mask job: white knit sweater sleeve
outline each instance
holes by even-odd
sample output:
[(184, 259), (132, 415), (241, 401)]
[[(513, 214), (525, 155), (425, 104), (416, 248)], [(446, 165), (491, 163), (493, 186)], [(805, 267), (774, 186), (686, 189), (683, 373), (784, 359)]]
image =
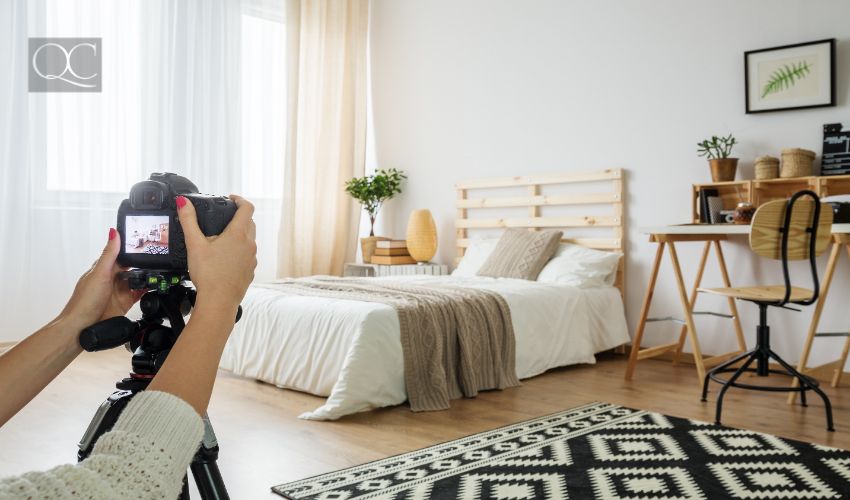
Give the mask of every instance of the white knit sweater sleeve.
[(164, 392), (146, 391), (135, 396), (122, 413), (112, 430), (104, 435), (97, 441), (90, 457), (79, 464), (59, 466), (44, 472), (32, 472), (0, 480), (0, 500), (37, 499), (63, 500), (68, 499), (176, 499), (182, 488), (182, 481), (191, 460), (198, 448), (203, 434), (203, 421), (192, 407), (176, 396)]

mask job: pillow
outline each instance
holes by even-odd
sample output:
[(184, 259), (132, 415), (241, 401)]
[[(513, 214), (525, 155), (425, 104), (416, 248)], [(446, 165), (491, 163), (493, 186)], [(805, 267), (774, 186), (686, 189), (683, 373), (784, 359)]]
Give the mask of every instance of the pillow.
[(471, 241), (456, 269), (450, 274), (455, 277), (474, 277), (478, 271), (493, 251), (500, 239), (495, 237), (489, 238), (482, 238), (478, 237)]
[(481, 276), (535, 280), (547, 262), (557, 250), (563, 233), (559, 231), (545, 231), (539, 232), (515, 228), (506, 230), (499, 240), (494, 250), (476, 274)]
[(537, 278), (537, 282), (565, 284), (581, 288), (612, 286), (615, 282), (617, 270), (622, 253), (600, 251), (574, 244), (562, 243), (553, 257), (540, 272)]

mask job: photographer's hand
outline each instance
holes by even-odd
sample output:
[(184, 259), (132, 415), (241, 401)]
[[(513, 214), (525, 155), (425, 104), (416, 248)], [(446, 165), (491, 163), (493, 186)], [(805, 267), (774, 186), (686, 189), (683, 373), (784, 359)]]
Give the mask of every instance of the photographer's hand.
[(108, 241), (99, 258), (79, 280), (68, 303), (56, 319), (19, 343), (0, 357), (0, 394), (4, 395), (0, 403), (0, 426), (12, 417), (48, 384), (82, 352), (78, 338), (82, 329), (108, 317), (124, 315), (141, 294), (129, 291), (126, 283), (117, 278), (117, 273), (124, 269), (117, 265), (116, 260), (120, 247), (120, 239), (114, 229), (110, 229)]
[(174, 345), (162, 367), (149, 386), (149, 390), (156, 390), (170, 393), (181, 398), (203, 415), (206, 411), (222, 352), (234, 324), (238, 306), (253, 279), (256, 266), (256, 228), (252, 219), (254, 208), (251, 203), (238, 196), (230, 195), (239, 209), (224, 231), (218, 237), (205, 237), (198, 225), (194, 206), (183, 197), (177, 197), (178, 212), (187, 247), (189, 275), (197, 290), (197, 299), (189, 322)]
[(93, 264), (89, 270), (81, 276), (69, 301), (59, 316), (82, 326), (81, 329), (102, 320), (117, 316), (123, 316), (143, 294), (144, 290), (133, 291), (129, 289), (127, 281), (119, 278), (117, 274), (128, 269), (119, 265), (116, 261), (120, 249), (121, 239), (117, 231), (111, 228), (109, 232), (109, 239), (100, 256)]
[(233, 218), (220, 235), (206, 238), (197, 224), (197, 217), (193, 204), (178, 196), (178, 213), (184, 233), (188, 256), (188, 266), (190, 278), (197, 290), (199, 300), (214, 300), (217, 304), (231, 308), (235, 311), (245, 294), (249, 284), (253, 279), (257, 263), (256, 254), (256, 228), (252, 219), (254, 207), (251, 203), (236, 195), (230, 195), (238, 208)]

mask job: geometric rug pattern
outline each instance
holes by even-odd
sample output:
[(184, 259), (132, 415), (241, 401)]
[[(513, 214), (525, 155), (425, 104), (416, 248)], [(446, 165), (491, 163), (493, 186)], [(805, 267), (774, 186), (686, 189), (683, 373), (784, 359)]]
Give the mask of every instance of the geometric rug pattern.
[(850, 452), (772, 436), (603, 403), (591, 404), (366, 464), (273, 487), (273, 492), (292, 500), (392, 499), (397, 500), (458, 499), (530, 500), (535, 499), (573, 499), (672, 500), (738, 498), (743, 499), (807, 499), (850, 498)]

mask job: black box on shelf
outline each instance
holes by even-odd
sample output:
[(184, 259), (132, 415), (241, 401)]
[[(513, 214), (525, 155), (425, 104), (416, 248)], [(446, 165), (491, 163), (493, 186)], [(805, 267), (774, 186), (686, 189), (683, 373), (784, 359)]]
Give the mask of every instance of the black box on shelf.
[(850, 174), (850, 130), (844, 128), (842, 123), (824, 124), (824, 132), (822, 157), (821, 176)]

